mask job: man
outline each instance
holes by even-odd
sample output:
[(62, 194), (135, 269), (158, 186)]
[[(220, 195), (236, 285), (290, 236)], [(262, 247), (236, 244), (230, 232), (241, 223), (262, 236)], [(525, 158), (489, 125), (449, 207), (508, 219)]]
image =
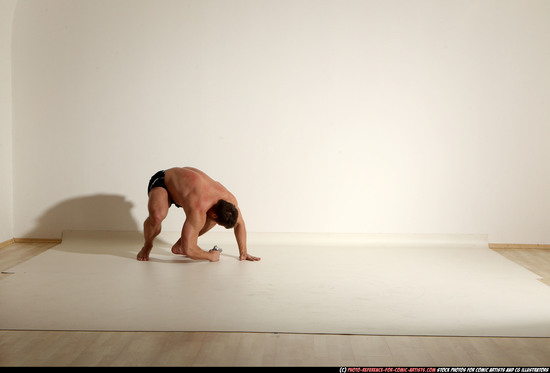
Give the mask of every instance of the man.
[(187, 167), (182, 168), (173, 168), (158, 172), (149, 180), (148, 191), (149, 198), (148, 205), (149, 216), (144, 223), (144, 234), (145, 242), (143, 247), (136, 257), (140, 261), (147, 261), (153, 245), (153, 240), (161, 231), (161, 223), (165, 219), (172, 204), (184, 208), (186, 219), (182, 229), (181, 237), (173, 246), (171, 251), (175, 254), (185, 255), (192, 259), (199, 260), (219, 261), (220, 252), (216, 250), (204, 251), (198, 246), (198, 237), (207, 232), (217, 224), (229, 229), (233, 227), (240, 254), (240, 260), (257, 261), (261, 259), (248, 254), (246, 244), (246, 228), (235, 197), (223, 186), (198, 169)]

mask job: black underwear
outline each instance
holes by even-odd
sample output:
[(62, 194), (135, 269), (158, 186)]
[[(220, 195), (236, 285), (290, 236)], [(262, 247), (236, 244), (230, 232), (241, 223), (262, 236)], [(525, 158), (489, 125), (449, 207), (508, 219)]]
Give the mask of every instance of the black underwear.
[[(159, 171), (152, 176), (149, 182), (148, 187), (147, 193), (149, 194), (152, 189), (157, 187), (161, 187), (163, 188), (169, 193), (164, 180), (166, 170), (161, 170), (163, 171)], [(171, 206), (172, 204), (176, 205), (177, 208), (181, 207), (181, 206), (175, 203), (169, 195), (170, 202)]]

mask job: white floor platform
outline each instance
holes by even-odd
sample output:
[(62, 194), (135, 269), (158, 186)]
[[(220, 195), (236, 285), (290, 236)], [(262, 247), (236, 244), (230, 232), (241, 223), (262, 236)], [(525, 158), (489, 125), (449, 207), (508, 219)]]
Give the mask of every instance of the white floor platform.
[(550, 337), (550, 287), (538, 281), (536, 275), (490, 250), (484, 236), (415, 236), (292, 234), (249, 234), (249, 253), (263, 258), (260, 262), (239, 262), (236, 244), (231, 231), (208, 233), (199, 242), (205, 250), (217, 244), (224, 249), (219, 263), (196, 261), (171, 254), (170, 247), (178, 238), (178, 232), (162, 232), (148, 262), (139, 262), (134, 258), (143, 244), (140, 232), (65, 232), (62, 244), (10, 270), (13, 274), (0, 281), (0, 329), (66, 330), (177, 331), (207, 331), (407, 335)]

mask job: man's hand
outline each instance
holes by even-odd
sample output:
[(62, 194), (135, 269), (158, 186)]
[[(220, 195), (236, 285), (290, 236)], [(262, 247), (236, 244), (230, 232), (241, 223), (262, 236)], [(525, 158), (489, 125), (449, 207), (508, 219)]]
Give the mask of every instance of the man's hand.
[(216, 262), (220, 260), (220, 251), (215, 249), (211, 249), (209, 252), (211, 255), (209, 259), (209, 261), (214, 262)]
[(258, 257), (257, 257), (247, 254), (243, 254), (242, 256), (241, 254), (239, 260), (242, 261), (242, 260), (255, 261), (259, 261), (262, 259)]

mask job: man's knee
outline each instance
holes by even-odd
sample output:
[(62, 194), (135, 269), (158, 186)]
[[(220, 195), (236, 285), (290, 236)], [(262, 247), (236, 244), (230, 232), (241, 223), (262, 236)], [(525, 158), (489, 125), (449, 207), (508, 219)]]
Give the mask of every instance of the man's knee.
[(149, 216), (149, 220), (152, 225), (156, 226), (161, 225), (162, 221), (166, 218), (167, 214), (163, 211), (152, 211)]

